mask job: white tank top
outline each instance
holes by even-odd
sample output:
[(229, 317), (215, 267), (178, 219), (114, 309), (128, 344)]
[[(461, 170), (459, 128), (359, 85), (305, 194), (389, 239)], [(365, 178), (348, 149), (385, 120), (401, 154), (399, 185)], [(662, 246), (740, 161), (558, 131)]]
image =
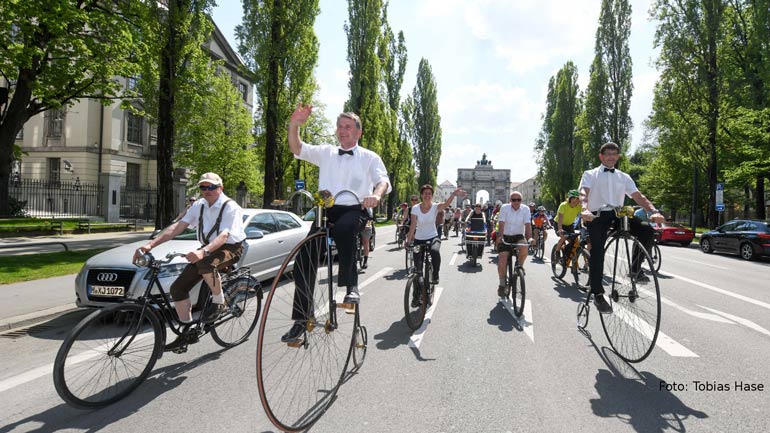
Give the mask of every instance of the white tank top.
[(436, 215), (438, 211), (438, 203), (433, 203), (430, 209), (427, 213), (423, 213), (420, 208), (420, 204), (413, 206), (411, 212), (412, 218), (416, 217), (416, 222), (417, 224), (415, 232), (415, 239), (420, 240), (428, 240), (438, 236), (436, 225)]

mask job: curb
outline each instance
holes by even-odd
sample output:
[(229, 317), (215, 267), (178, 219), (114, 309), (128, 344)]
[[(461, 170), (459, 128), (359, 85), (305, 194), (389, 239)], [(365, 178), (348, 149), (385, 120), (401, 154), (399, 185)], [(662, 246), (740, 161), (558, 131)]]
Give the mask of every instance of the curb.
[(22, 315), (1, 319), (0, 320), (0, 334), (20, 328), (34, 325), (48, 321), (64, 314), (78, 309), (77, 305), (73, 303), (59, 306)]

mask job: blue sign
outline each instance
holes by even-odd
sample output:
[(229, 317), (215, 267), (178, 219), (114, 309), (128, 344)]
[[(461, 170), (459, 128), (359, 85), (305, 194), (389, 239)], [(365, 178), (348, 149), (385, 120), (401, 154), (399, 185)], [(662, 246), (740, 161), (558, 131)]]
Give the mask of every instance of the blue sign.
[(299, 191), (300, 190), (304, 190), (305, 188), (305, 180), (303, 179), (298, 179), (296, 180), (295, 181), (295, 190)]
[(716, 190), (719, 191), (723, 191), (724, 189), (724, 183), (717, 183), (716, 186)]
[(725, 210), (725, 208), (724, 204), (716, 204), (715, 209), (720, 212)]

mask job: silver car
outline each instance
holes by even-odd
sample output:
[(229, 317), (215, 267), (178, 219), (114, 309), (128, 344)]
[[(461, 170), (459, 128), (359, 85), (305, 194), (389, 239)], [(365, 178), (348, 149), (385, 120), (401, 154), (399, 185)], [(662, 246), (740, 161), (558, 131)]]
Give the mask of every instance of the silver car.
[[(248, 266), (255, 277), (260, 280), (266, 280), (275, 276), (284, 260), (290, 252), (308, 233), (311, 223), (303, 221), (294, 213), (269, 209), (243, 209), (245, 231), (247, 235), (242, 256), (236, 267)], [(92, 257), (86, 262), (76, 278), (75, 287), (77, 305), (81, 307), (98, 307), (140, 296), (146, 288), (148, 283), (146, 279), (147, 269), (135, 266), (132, 262), (133, 252), (147, 241), (139, 241), (108, 250)], [(195, 230), (189, 229), (177, 237), (154, 248), (152, 254), (160, 259), (170, 252), (181, 252), (185, 253), (200, 247)], [(188, 263), (182, 258), (178, 258), (163, 267), (159, 275), (160, 282), (167, 294), (171, 285)], [(200, 284), (197, 284), (190, 293), (190, 300), (197, 301)]]

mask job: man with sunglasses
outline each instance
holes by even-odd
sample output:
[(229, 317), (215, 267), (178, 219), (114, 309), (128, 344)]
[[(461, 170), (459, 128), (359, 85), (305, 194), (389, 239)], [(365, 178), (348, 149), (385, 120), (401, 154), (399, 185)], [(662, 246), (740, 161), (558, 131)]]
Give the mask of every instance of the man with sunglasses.
[[(203, 321), (212, 322), (227, 309), (219, 275), (215, 271), (238, 261), (242, 253), (242, 243), (246, 238), (243, 225), (242, 209), (235, 201), (224, 195), (222, 178), (214, 173), (204, 173), (198, 183), (202, 198), (195, 201), (181, 219), (169, 226), (157, 237), (138, 249), (134, 254), (134, 260), (151, 250), (156, 246), (176, 237), (189, 227), (196, 228), (202, 247), (187, 253), (186, 257), (189, 263), (171, 286), (169, 291), (181, 323), (192, 322), (191, 310), (192, 304), (188, 294), (202, 278), (211, 290), (212, 302), (202, 313)], [(183, 333), (173, 342), (167, 345), (163, 350), (170, 351), (188, 345), (187, 336)]]
[[(319, 189), (329, 191), (333, 196), (344, 190), (354, 191), (361, 200), (360, 204), (351, 194), (341, 194), (327, 213), (329, 221), (335, 225), (331, 229), (331, 234), (335, 239), (339, 260), (338, 286), (346, 288), (345, 304), (358, 304), (360, 299), (358, 291), (358, 274), (354, 258), (356, 237), (361, 230), (368, 215), (365, 209), (376, 207), (384, 195), (392, 190), (386, 169), (379, 155), (358, 145), (362, 132), (361, 119), (354, 113), (341, 113), (336, 120), (336, 135), (340, 146), (326, 145), (313, 145), (303, 142), (299, 135), (299, 128), (306, 123), (312, 111), (312, 106), (300, 103), (291, 116), (288, 129), (288, 147), (297, 159), (309, 162), (319, 167)], [(301, 340), (310, 309), (310, 299), (315, 288), (313, 283), (298, 279), (295, 290), (292, 317), (295, 323), (282, 338), (282, 342), (293, 343)], [(306, 263), (301, 259), (307, 255), (300, 254), (294, 268), (305, 270), (308, 275), (317, 264)], [(319, 231), (319, 227), (313, 226), (309, 234)]]
[(499, 213), (498, 222), (498, 230), (501, 235), (496, 237), (498, 256), (498, 269), (499, 283), (497, 292), (499, 297), (504, 297), (508, 296), (506, 281), (506, 270), (508, 255), (513, 253), (515, 248), (517, 249), (519, 262), (522, 267), (522, 269), (528, 254), (526, 245), (506, 245), (503, 240), (508, 244), (518, 244), (527, 239), (529, 243), (535, 243), (532, 237), (531, 216), (529, 208), (525, 206), (521, 207), (522, 201), (522, 193), (515, 191), (510, 194), (510, 203), (503, 205)]

